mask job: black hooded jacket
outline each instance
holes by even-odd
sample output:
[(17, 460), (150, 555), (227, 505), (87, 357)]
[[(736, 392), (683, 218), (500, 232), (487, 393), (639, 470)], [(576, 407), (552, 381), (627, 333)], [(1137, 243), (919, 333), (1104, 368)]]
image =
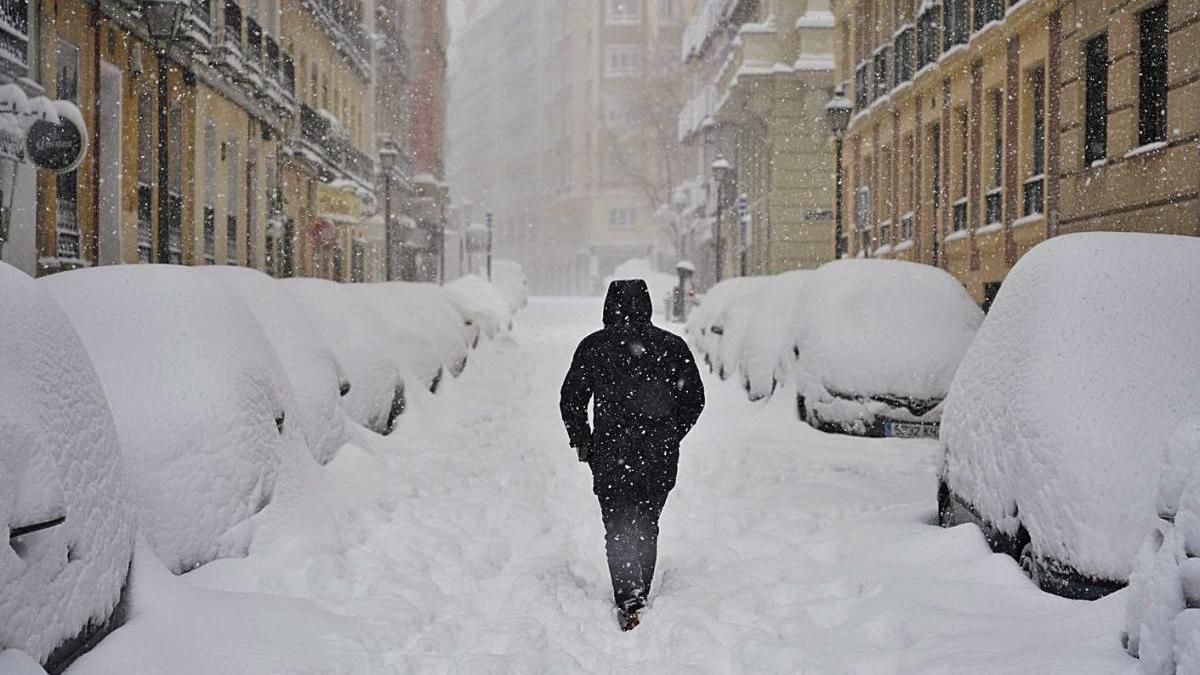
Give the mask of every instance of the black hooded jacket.
[[(604, 305), (604, 328), (581, 341), (561, 390), (560, 410), (573, 447), (590, 445), (594, 472), (616, 462), (627, 471), (654, 473), (661, 462), (669, 461), (673, 486), (674, 464), (678, 458), (679, 441), (692, 429), (704, 406), (704, 389), (690, 350), (680, 337), (651, 325), (652, 304), (645, 282), (641, 280), (612, 281)], [(588, 422), (588, 404), (594, 398), (594, 433)]]

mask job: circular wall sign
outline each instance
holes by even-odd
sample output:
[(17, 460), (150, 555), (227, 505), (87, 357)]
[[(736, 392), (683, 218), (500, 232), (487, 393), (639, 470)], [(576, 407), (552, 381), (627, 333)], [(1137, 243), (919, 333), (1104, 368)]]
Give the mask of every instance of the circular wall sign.
[(38, 167), (56, 173), (65, 173), (75, 169), (82, 161), (87, 151), (87, 131), (79, 124), (81, 117), (70, 114), (61, 114), (58, 123), (47, 120), (38, 120), (31, 127), (27, 135), (26, 148), (28, 158)]

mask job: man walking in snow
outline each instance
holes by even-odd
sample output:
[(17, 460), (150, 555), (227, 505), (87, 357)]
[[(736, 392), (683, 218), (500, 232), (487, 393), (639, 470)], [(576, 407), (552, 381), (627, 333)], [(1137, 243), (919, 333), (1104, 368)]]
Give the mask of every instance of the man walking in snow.
[[(577, 449), (580, 462), (589, 463), (593, 476), (593, 490), (599, 500), (606, 532), (606, 549), (619, 622), (624, 631), (635, 627), (649, 592), (656, 560), (659, 517), (676, 479), (680, 441), (695, 424), (704, 406), (704, 389), (690, 351), (682, 339), (651, 324), (652, 302), (643, 280), (612, 281), (604, 305), (604, 328), (581, 341), (561, 390), (560, 410), (573, 448)], [(589, 427), (588, 405), (594, 399), (594, 429)]]

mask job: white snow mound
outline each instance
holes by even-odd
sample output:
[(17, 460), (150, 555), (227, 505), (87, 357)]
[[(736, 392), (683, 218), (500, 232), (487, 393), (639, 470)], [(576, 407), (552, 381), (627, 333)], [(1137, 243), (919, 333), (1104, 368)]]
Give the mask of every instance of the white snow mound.
[(1058, 237), (1036, 247), (1012, 270), (954, 380), (943, 417), (940, 442), (947, 453), (942, 475), (951, 489), (975, 507), (979, 514), (1011, 536), (1023, 524), (1036, 554), (1067, 563), (1083, 574), (1106, 580), (1127, 580), (1142, 541), (1155, 522), (1157, 489), (1168, 435), (1184, 418), (1200, 413), (1200, 358), (1196, 358), (1196, 329), (1200, 324), (1200, 239), (1165, 235), (1092, 233)]
[(235, 293), (211, 276), (185, 267), (140, 265), (96, 268), (54, 275), (38, 280), (65, 309), (94, 363), (110, 403), (130, 474), (141, 530), (164, 563), (178, 574), (220, 557), (243, 555), (252, 535), (246, 521), (269, 504), (279, 463), (298, 448), (308, 452), (293, 420), (298, 412), (281, 364), (253, 314)]
[(17, 650), (42, 663), (56, 646), (78, 634), (87, 624), (105, 622), (118, 604), (133, 552), (135, 517), (128, 491), (126, 468), (120, 456), (117, 431), (100, 382), (84, 348), (66, 316), (44, 288), (19, 271), (0, 262), (0, 436), (0, 527), (8, 531), (66, 517), (61, 525), (22, 537), (0, 547), (0, 645), (9, 649), (0, 660), (0, 671), (19, 664)]

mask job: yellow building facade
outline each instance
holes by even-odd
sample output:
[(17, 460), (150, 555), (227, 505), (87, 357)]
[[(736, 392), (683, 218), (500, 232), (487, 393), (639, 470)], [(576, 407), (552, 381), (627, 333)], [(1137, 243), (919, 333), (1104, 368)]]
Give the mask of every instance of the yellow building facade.
[[(22, 265), (38, 275), (100, 264), (152, 262), (246, 265), (280, 276), (311, 275), (346, 281), (378, 280), (383, 274), (383, 224), (377, 213), (372, 48), (368, 38), (372, 5), (361, 0), (206, 0), (189, 3), (166, 59), (167, 123), (159, 139), (158, 56), (133, 2), (123, 0), (23, 2), (20, 14), (28, 17), (28, 73), (15, 73), (30, 93), (75, 102), (82, 114), (91, 147), (79, 168), (62, 176), (36, 169), (31, 223), (17, 226), (35, 229), (36, 265)], [(159, 180), (159, 140), (167, 146), (167, 181)], [(160, 232), (166, 232), (165, 261), (159, 247)]]
[(1077, 231), (1106, 230), (1200, 235), (1197, 146), (1200, 130), (1200, 54), (1193, 45), (1200, 32), (1200, 3), (1195, 0), (944, 0), (939, 4), (912, 0), (839, 0), (835, 5), (837, 79), (855, 106), (844, 140), (842, 193), (849, 255), (910, 260), (942, 267), (957, 277), (980, 304), (989, 306), (1009, 270), (1024, 253), (1048, 237)]

